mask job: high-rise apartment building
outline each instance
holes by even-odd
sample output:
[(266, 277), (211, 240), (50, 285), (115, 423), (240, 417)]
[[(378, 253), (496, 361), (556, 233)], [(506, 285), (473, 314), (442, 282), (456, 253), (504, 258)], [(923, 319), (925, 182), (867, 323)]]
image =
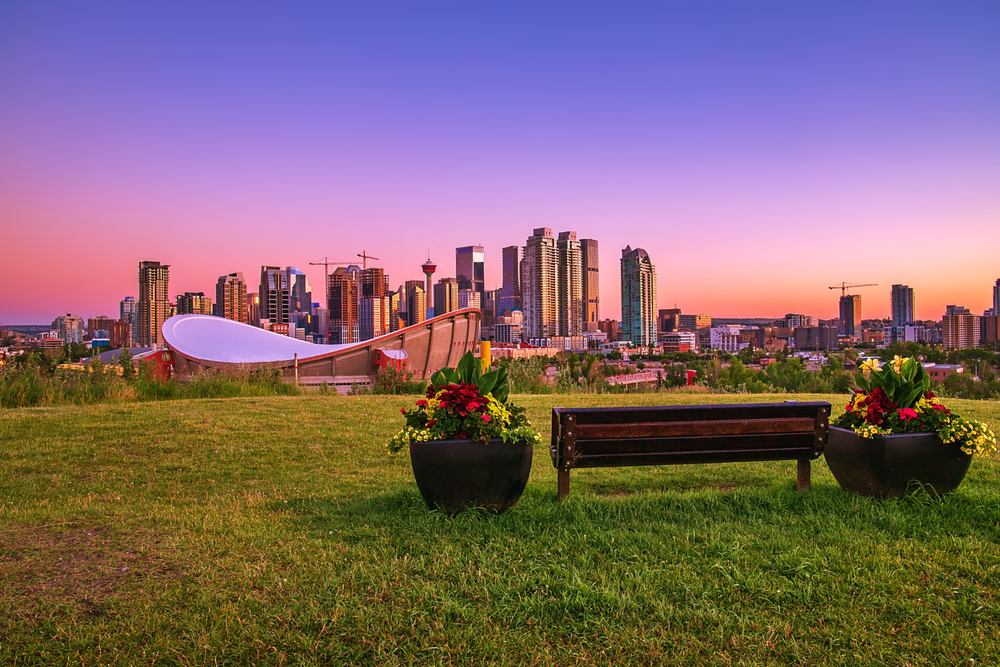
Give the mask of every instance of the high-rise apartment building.
[(502, 281), (500, 291), (500, 297), (497, 304), (497, 316), (505, 315), (508, 310), (521, 309), (520, 255), (520, 248), (515, 245), (502, 248)]
[(83, 342), (85, 330), (85, 324), (83, 318), (79, 316), (74, 316), (68, 313), (66, 315), (57, 317), (51, 324), (51, 328), (58, 332), (58, 337), (66, 344)]
[(137, 304), (137, 326), (133, 333), (139, 347), (163, 346), (162, 325), (168, 319), (170, 307), (168, 296), (169, 280), (169, 266), (155, 261), (144, 261), (139, 263), (138, 276), (139, 294)]
[(479, 292), (469, 289), (459, 289), (458, 294), (458, 309), (473, 308), (482, 310), (482, 305)]
[(996, 316), (1000, 316), (1000, 279), (998, 279), (993, 287), (993, 296), (992, 300), (993, 308), (993, 314)]
[(599, 267), (598, 242), (594, 239), (582, 239), (580, 243), (583, 280), (584, 329), (589, 330), (596, 329), (600, 319), (599, 296)]
[(86, 335), (91, 338), (96, 337), (97, 332), (101, 331), (110, 332), (113, 325), (117, 323), (117, 319), (106, 316), (99, 316), (94, 318), (87, 318), (86, 325)]
[(260, 302), (260, 298), (258, 293), (248, 293), (246, 298), (247, 318), (247, 323), (256, 327), (261, 327)]
[(905, 285), (894, 284), (891, 288), (891, 308), (893, 327), (899, 327), (914, 323), (915, 302), (913, 289)]
[(178, 315), (191, 314), (198, 314), (213, 315), (213, 306), (212, 299), (205, 296), (203, 292), (187, 292), (176, 296), (176, 307)]
[(459, 309), (459, 284), (457, 279), (445, 277), (440, 279), (433, 288), (434, 317)]
[(280, 325), (287, 325), (289, 321), (289, 299), (288, 276), (286, 272), (278, 267), (272, 266), (262, 266), (259, 289), (260, 307), (260, 318), (268, 320), (271, 326)]
[(584, 280), (581, 247), (574, 231), (559, 232), (557, 243), (557, 252), (558, 260), (557, 275), (558, 297), (558, 331), (560, 336), (580, 336), (584, 331)]
[[(249, 323), (247, 286), (242, 272), (236, 272), (218, 277), (216, 288), (216, 301), (214, 311), (214, 315), (244, 323)], [(259, 314), (258, 323), (254, 326), (259, 326)]]
[(134, 344), (134, 336), (138, 326), (138, 310), (137, 303), (134, 297), (128, 296), (120, 301), (120, 319), (129, 325), (129, 336), (125, 345), (130, 346)]
[(361, 269), (354, 264), (347, 267), (338, 267), (333, 273), (328, 276), (329, 312), (329, 333), (328, 340), (330, 344), (342, 344), (358, 342), (360, 335), (358, 319), (358, 286)]
[(862, 334), (862, 318), (861, 299), (860, 295), (845, 295), (840, 298), (840, 335), (849, 337), (860, 338)]
[(621, 265), (621, 284), (622, 318), (621, 340), (630, 340), (636, 346), (651, 346), (657, 344), (656, 319), (656, 278), (655, 269), (646, 251), (640, 248), (632, 249), (627, 245), (622, 252)]
[(368, 340), (389, 333), (391, 328), (391, 306), (388, 279), (382, 268), (373, 267), (362, 270), (359, 274), (358, 319), (359, 325), (359, 340)]
[(942, 336), (944, 346), (949, 349), (957, 349), (977, 347), (980, 343), (981, 329), (979, 316), (973, 315), (967, 308), (951, 305), (946, 307), (946, 313), (942, 319)]
[(412, 326), (426, 320), (427, 300), (427, 294), (424, 288), (424, 281), (416, 280), (409, 280), (404, 283), (407, 320), (407, 325)]
[(288, 287), (288, 309), (289, 317), (294, 314), (311, 315), (312, 309), (312, 293), (305, 273), (299, 270), (295, 267), (290, 266), (285, 269), (286, 277), (286, 283)]
[(554, 337), (558, 335), (558, 249), (551, 228), (536, 228), (527, 240), (523, 250), (521, 277), (522, 303), (524, 312), (523, 325), (523, 337), (526, 339)]
[[(483, 246), (467, 246), (456, 249), (456, 277), (459, 290), (472, 290), (480, 294), (480, 301), (485, 290), (485, 255)], [(437, 309), (434, 314), (438, 314)]]

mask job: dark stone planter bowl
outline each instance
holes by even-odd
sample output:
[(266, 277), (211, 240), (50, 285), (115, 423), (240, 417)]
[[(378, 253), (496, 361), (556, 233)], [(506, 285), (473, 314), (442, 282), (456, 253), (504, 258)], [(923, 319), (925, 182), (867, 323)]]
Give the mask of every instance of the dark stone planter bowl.
[(441, 440), (411, 443), (409, 447), (412, 467), (418, 487), (428, 507), (451, 515), (466, 509), (481, 508), (494, 513), (501, 513), (517, 504), (526, 486), (530, 473), (533, 450), (533, 445), (523, 440), (516, 443), (506, 443), (499, 439), (493, 439), (486, 443), (463, 440)]
[(968, 469), (973, 456), (963, 453), (957, 443), (943, 443), (935, 433), (894, 434), (864, 440), (852, 430), (830, 426), (828, 441), (824, 449), (824, 456), (832, 473), (843, 489), (862, 495), (882, 498), (895, 497), (923, 489), (932, 495), (944, 494), (957, 489)]

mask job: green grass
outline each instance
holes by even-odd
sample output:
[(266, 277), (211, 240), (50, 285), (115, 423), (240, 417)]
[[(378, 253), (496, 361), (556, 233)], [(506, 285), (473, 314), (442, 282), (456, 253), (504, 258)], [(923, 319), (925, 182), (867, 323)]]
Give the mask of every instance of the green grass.
[[(543, 434), (526, 493), (517, 508), (497, 518), (468, 513), (452, 519), (425, 510), (405, 455), (387, 457), (383, 443), (402, 425), (398, 410), (414, 397), (301, 396), (67, 406), (0, 411), (0, 665), (444, 664), (983, 665), (1000, 664), (1000, 461), (976, 460), (960, 490), (944, 499), (871, 500), (842, 493), (821, 460), (813, 464), (813, 491), (796, 494), (794, 462), (575, 471), (571, 497), (559, 504), (547, 443), (551, 406), (786, 400), (781, 396), (639, 395), (518, 396)], [(1000, 403), (950, 400), (949, 407), (1000, 427)], [(839, 415), (844, 396), (795, 396), (800, 400), (829, 400)]]

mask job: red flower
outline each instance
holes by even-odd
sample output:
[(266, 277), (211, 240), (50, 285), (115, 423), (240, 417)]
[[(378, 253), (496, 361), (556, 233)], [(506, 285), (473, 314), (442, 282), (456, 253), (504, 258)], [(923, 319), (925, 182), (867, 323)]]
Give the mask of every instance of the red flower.
[(417, 407), (425, 408), (429, 405), (428, 404), (427, 400), (418, 400), (416, 403)]
[(401, 408), (401, 414), (405, 415), (406, 413), (406, 412), (405, 408)]
[(490, 419), (489, 415), (483, 414), (481, 416), (484, 422), (489, 422), (490, 420)]
[(912, 409), (899, 409), (898, 412), (899, 418), (905, 421), (907, 420), (920, 418), (919, 417), (918, 413)]

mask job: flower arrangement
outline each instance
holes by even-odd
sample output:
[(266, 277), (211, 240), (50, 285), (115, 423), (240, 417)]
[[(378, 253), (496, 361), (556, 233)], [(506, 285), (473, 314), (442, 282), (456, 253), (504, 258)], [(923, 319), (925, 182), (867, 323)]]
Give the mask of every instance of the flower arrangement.
[(935, 432), (944, 443), (957, 442), (966, 454), (985, 456), (997, 451), (997, 437), (985, 423), (964, 418), (949, 411), (930, 390), (930, 378), (920, 362), (911, 357), (903, 358), (897, 355), (892, 362), (883, 365), (873, 358), (861, 364), (862, 375), (855, 378), (858, 389), (854, 391), (845, 413), (835, 421), (835, 425), (853, 430), (864, 438), (871, 439), (878, 435), (901, 433)]
[(433, 374), (424, 399), (417, 401), (415, 410), (400, 409), (406, 420), (406, 426), (390, 440), (387, 446), (393, 455), (414, 441), (465, 439), (482, 442), (497, 438), (509, 443), (525, 440), (533, 443), (540, 440), (540, 435), (532, 430), (523, 409), (508, 401), (509, 386), (505, 369), (483, 373), (479, 361), (468, 351), (454, 369), (446, 367)]

